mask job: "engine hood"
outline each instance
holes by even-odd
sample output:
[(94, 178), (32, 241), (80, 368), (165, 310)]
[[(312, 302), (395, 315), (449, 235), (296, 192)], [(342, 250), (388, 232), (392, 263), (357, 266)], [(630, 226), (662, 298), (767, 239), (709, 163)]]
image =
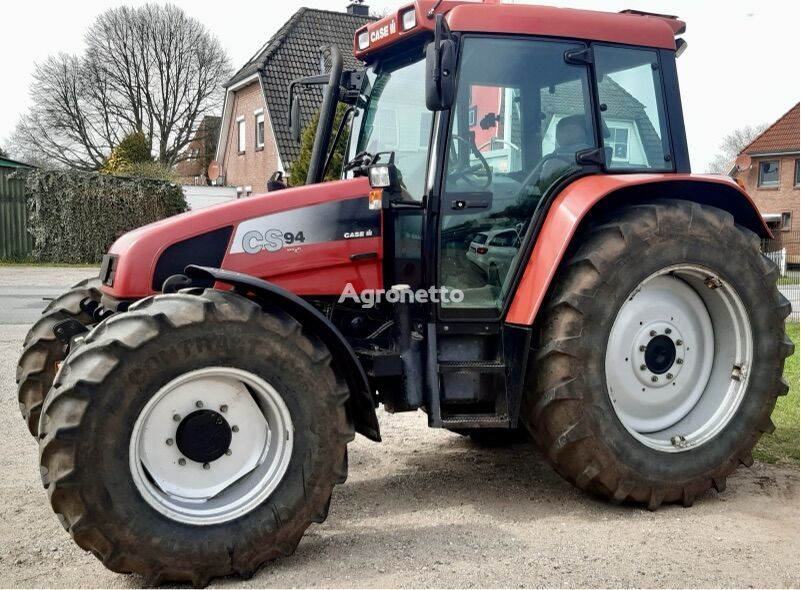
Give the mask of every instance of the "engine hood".
[(182, 214), (136, 229), (121, 236), (109, 249), (111, 270), (105, 278), (103, 290), (109, 296), (120, 299), (136, 299), (158, 292), (167, 276), (179, 273), (189, 264), (219, 267), (256, 276), (276, 283), (300, 295), (339, 295), (349, 282), (357, 290), (381, 287), (382, 227), (381, 212), (368, 209), (369, 184), (364, 177), (287, 189), (237, 200)]

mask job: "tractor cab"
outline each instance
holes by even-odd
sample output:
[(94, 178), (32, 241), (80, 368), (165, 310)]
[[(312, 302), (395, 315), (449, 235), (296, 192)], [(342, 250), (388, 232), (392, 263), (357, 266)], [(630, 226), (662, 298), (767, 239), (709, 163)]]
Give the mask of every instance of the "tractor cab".
[[(567, 184), (586, 175), (690, 171), (676, 80), (674, 34), (684, 27), (680, 20), (656, 15), (601, 15), (618, 19), (604, 40), (584, 40), (577, 18), (593, 18), (595, 13), (541, 7), (479, 6), (485, 20), (475, 21), (476, 6), (458, 2), (416, 2), (356, 32), (353, 49), (367, 64), (359, 90), (327, 95), (332, 102), (337, 95), (349, 102), (350, 132), (343, 178), (366, 176), (372, 181), (371, 206), (382, 207), (385, 290), (401, 284), (413, 291), (433, 286), (455, 296), (409, 305), (413, 325), (417, 322), (425, 367), (419, 367), (427, 379), (406, 379), (407, 389), (399, 388), (400, 380), (387, 380), (379, 390), (385, 405), (396, 410), (426, 407), (432, 425), (459, 428), (466, 426), (515, 426), (530, 329), (504, 321), (550, 201)], [(636, 43), (623, 20), (652, 27), (651, 47)], [(327, 154), (330, 131), (323, 118), (334, 109), (323, 103), (317, 154)], [(514, 34), (515, 10), (522, 19), (538, 23), (525, 34)], [(319, 181), (310, 168), (310, 182)]]

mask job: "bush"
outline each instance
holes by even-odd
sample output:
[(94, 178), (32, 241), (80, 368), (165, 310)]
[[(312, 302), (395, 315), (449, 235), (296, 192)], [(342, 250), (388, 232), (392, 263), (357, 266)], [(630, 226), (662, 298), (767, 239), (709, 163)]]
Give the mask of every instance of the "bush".
[(137, 175), (130, 173), (132, 167), (138, 165), (152, 162), (151, 149), (150, 144), (143, 132), (135, 132), (127, 135), (122, 140), (112, 151), (100, 171), (105, 174), (112, 174), (133, 176)]
[(98, 263), (114, 241), (128, 231), (186, 210), (187, 206), (181, 187), (165, 181), (139, 178), (131, 178), (70, 171), (31, 170), (23, 173), (29, 212), (29, 230), (34, 236), (33, 260), (44, 262), (73, 263)]

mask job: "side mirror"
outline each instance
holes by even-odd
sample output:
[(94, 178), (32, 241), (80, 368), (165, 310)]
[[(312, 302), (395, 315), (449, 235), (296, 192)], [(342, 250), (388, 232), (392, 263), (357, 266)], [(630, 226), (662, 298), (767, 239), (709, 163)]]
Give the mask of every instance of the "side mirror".
[(290, 107), (290, 130), (291, 136), (297, 144), (299, 143), (301, 138), (300, 119), (300, 108), (298, 96), (295, 94), (292, 99)]
[(435, 29), (435, 40), (426, 47), (426, 70), (425, 83), (426, 105), (429, 110), (434, 111), (446, 110), (452, 106), (455, 94), (456, 43), (450, 38), (444, 21), (441, 14), (438, 14)]

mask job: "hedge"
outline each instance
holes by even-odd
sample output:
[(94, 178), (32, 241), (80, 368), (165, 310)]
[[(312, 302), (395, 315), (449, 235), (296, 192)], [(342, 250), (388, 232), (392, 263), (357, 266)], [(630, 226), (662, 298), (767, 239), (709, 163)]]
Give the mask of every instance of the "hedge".
[(182, 188), (175, 184), (159, 180), (123, 177), (71, 171), (33, 170), (24, 173), (29, 215), (29, 230), (34, 238), (33, 260), (44, 262), (75, 263), (98, 263), (113, 242), (124, 233), (141, 226), (184, 211), (187, 207)]

